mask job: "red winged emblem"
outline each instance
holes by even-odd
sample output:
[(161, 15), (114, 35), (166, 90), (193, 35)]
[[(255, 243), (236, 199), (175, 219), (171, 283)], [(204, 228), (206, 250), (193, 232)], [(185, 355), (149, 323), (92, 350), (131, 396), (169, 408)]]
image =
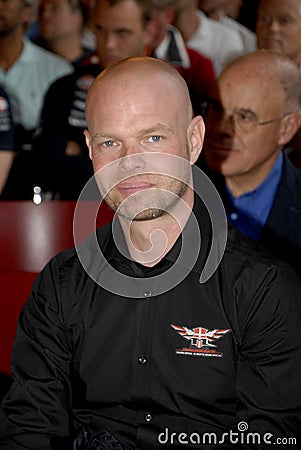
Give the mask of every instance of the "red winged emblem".
[(184, 326), (178, 326), (171, 324), (171, 327), (175, 330), (184, 338), (190, 341), (190, 344), (197, 347), (199, 349), (203, 347), (218, 347), (213, 343), (217, 340), (220, 339), (232, 330), (228, 329), (216, 329), (210, 330), (203, 327), (198, 327), (191, 329)]

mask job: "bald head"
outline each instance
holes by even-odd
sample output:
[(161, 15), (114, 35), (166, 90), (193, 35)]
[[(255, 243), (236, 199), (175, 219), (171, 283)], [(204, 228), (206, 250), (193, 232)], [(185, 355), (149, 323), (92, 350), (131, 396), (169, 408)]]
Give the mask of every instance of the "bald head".
[(301, 74), (299, 69), (295, 63), (288, 57), (277, 52), (266, 50), (259, 50), (246, 55), (234, 61), (225, 68), (221, 76), (226, 77), (238, 76), (240, 80), (240, 84), (248, 85), (251, 80), (256, 79), (260, 85), (264, 83), (271, 88), (271, 95), (274, 87), (278, 85), (283, 92), (288, 110), (295, 111), (301, 109)]
[[(174, 201), (170, 202), (162, 191), (169, 191), (184, 199), (189, 205), (193, 205), (193, 193), (187, 186), (191, 180), (191, 164), (195, 163), (202, 148), (204, 132), (204, 125), (201, 116), (192, 117), (192, 109), (188, 89), (184, 80), (172, 66), (160, 60), (146, 57), (123, 59), (111, 65), (99, 75), (92, 85), (87, 96), (86, 109), (88, 128), (85, 132), (86, 140), (95, 173), (100, 174), (100, 169), (108, 168), (107, 176), (102, 172), (98, 179), (99, 189), (104, 197), (106, 188), (110, 183), (120, 181), (126, 176), (135, 178), (131, 182), (125, 183), (105, 197), (110, 207), (117, 211), (123, 199), (133, 193), (142, 191), (146, 196), (152, 188), (161, 187), (160, 193), (153, 193), (152, 207), (147, 207), (148, 200), (143, 200), (142, 204), (144, 212), (138, 215), (139, 221), (152, 220), (160, 217), (176, 205)], [(165, 165), (173, 170), (171, 178), (161, 173)], [(128, 219), (133, 217), (125, 207), (122, 215)], [(176, 156), (172, 160), (166, 163), (166, 155)]]
[(99, 102), (103, 102), (105, 96), (109, 102), (113, 95), (122, 105), (125, 92), (131, 92), (130, 102), (135, 102), (137, 97), (142, 95), (146, 98), (156, 96), (156, 101), (159, 107), (160, 102), (168, 102), (171, 108), (180, 108), (179, 111), (185, 122), (189, 123), (192, 117), (192, 108), (188, 89), (184, 80), (172, 66), (160, 60), (146, 57), (134, 57), (121, 60), (107, 67), (95, 80), (89, 90), (86, 102), (86, 114), (89, 128), (93, 121), (94, 107)]

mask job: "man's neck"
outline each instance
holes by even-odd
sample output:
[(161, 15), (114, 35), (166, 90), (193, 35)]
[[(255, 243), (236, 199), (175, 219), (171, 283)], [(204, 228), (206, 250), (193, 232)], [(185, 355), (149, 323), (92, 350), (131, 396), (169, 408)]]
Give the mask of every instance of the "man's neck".
[(188, 42), (192, 37), (197, 30), (200, 24), (200, 19), (197, 13), (197, 9), (187, 9), (180, 14), (176, 21), (175, 25), (180, 31), (182, 35), (185, 42)]
[(16, 31), (15, 32), (5, 36), (0, 36), (0, 66), (3, 71), (8, 71), (14, 64), (20, 56), (22, 52), (23, 48), (23, 40), (22, 42), (23, 33)]
[(151, 267), (157, 264), (171, 249), (181, 234), (190, 216), (193, 205), (193, 198), (194, 194), (192, 190), (183, 202), (178, 202), (172, 213), (164, 213), (158, 218), (145, 221), (134, 221), (130, 223), (120, 217), (120, 221), (130, 255), (136, 262)]
[(62, 39), (53, 41), (48, 44), (48, 50), (60, 56), (69, 61), (74, 61), (79, 58), (82, 54), (83, 50), (78, 36), (69, 36)]
[(210, 19), (218, 21), (222, 21), (222, 20), (225, 16), (225, 14), (223, 8), (217, 8), (219, 7), (215, 8), (214, 8), (206, 14)]
[(279, 151), (276, 155), (264, 164), (258, 166), (246, 173), (238, 175), (230, 176), (225, 176), (225, 182), (233, 197), (237, 198), (242, 195), (252, 191), (258, 187), (265, 179), (268, 175), (272, 169), (279, 155)]

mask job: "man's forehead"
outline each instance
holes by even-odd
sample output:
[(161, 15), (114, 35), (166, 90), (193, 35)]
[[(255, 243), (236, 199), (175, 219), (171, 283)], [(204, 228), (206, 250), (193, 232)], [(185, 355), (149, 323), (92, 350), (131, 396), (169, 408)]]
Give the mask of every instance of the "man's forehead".
[(256, 63), (254, 60), (254, 64), (245, 64), (242, 66), (233, 67), (228, 70), (218, 78), (216, 85), (213, 91), (214, 98), (226, 98), (228, 99), (235, 96), (235, 100), (239, 101), (241, 99), (254, 99), (255, 102), (261, 97), (270, 98), (272, 103), (272, 98), (279, 98), (284, 95), (284, 91), (276, 74), (271, 71), (268, 73), (262, 68), (256, 68)]
[[(116, 90), (123, 87), (125, 84), (131, 87), (136, 87), (137, 90), (144, 89), (144, 85), (147, 83), (151, 83), (151, 88), (149, 92), (151, 95), (151, 92), (162, 88), (167, 89), (169, 85), (171, 89), (175, 90), (175, 83), (178, 89), (174, 92), (175, 96), (179, 95), (184, 86), (182, 82), (182, 78), (179, 77), (177, 72), (171, 72), (170, 69), (174, 70), (170, 67), (161, 67), (157, 64), (150, 63), (149, 61), (144, 61), (140, 60), (138, 64), (128, 61), (123, 60), (118, 64), (110, 68), (110, 70), (102, 73), (99, 78), (99, 85), (103, 84), (104, 81), (113, 85)], [(153, 83), (155, 79), (157, 83)]]
[(299, 13), (301, 17), (301, 0), (277, 0), (275, 3), (275, 0), (261, 0), (259, 4), (259, 11), (269, 7), (269, 12), (274, 12), (275, 14), (280, 13), (290, 13), (292, 14)]

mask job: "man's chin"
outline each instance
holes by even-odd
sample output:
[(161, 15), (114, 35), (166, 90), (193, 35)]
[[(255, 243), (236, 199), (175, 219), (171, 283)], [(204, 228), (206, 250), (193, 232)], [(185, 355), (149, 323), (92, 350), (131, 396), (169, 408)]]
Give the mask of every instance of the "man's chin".
[(118, 216), (128, 221), (142, 222), (147, 221), (153, 220), (162, 217), (165, 213), (165, 211), (161, 209), (156, 208), (152, 208), (146, 209), (136, 214), (134, 212), (132, 213), (129, 211), (125, 211), (122, 207), (119, 209), (114, 209)]

